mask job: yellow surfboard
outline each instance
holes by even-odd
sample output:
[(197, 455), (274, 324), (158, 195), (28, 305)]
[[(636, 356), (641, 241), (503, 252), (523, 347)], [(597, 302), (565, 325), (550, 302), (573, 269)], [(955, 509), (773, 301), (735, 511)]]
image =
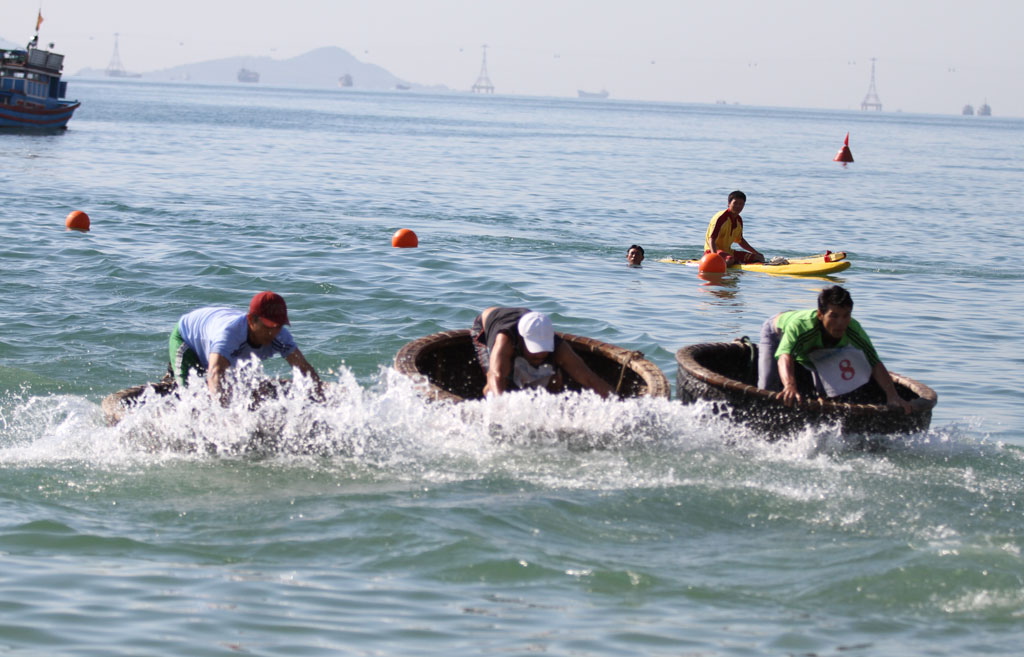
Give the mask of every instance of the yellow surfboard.
[[(734, 264), (728, 269), (766, 273), (776, 275), (799, 276), (819, 276), (832, 274), (840, 272), (850, 267), (851, 263), (846, 257), (846, 252), (837, 252), (828, 254), (827, 259), (825, 254), (799, 258), (789, 258), (785, 264), (756, 263), (750, 264)], [(689, 260), (666, 258), (658, 261), (662, 262), (697, 267), (700, 260)]]

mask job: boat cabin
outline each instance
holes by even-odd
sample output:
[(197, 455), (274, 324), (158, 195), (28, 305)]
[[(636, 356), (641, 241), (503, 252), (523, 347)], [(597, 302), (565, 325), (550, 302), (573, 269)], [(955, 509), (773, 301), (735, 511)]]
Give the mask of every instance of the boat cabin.
[[(47, 106), (47, 99), (51, 99), (49, 104), (66, 96), (67, 83), (60, 79), (64, 55), (34, 48), (24, 50), (0, 50), (0, 104), (35, 105), (42, 107)], [(15, 93), (19, 96), (18, 101), (10, 103)]]

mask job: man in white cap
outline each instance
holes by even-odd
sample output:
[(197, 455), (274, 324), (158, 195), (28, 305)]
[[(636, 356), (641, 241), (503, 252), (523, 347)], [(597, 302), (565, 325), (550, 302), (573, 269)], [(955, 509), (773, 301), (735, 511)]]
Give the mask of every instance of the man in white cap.
[(523, 307), (488, 307), (475, 319), (471, 333), (478, 360), (487, 378), (483, 392), (485, 396), (500, 394), (507, 390), (542, 387), (552, 392), (560, 392), (563, 386), (563, 371), (582, 386), (592, 390), (603, 397), (608, 397), (613, 391), (611, 386), (592, 371), (568, 344), (556, 336), (550, 318), (546, 315)]

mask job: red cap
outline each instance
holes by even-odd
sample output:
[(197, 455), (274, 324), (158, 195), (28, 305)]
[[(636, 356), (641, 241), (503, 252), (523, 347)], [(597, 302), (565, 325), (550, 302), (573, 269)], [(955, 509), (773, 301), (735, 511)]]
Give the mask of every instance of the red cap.
[(284, 299), (279, 295), (271, 291), (265, 291), (257, 294), (252, 298), (249, 309), (249, 314), (259, 318), (264, 324), (272, 328), (285, 324), (290, 324)]

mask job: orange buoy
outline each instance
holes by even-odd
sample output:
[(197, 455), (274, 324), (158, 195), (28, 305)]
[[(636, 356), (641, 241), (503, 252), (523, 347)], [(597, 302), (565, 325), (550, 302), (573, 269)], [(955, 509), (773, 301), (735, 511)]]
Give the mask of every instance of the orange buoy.
[(68, 214), (65, 221), (66, 229), (70, 230), (89, 231), (90, 229), (90, 218), (85, 212), (76, 210)]
[(727, 268), (724, 258), (716, 252), (708, 252), (700, 259), (698, 267), (699, 273), (725, 273)]
[(852, 163), (854, 160), (848, 144), (849, 142), (849, 133), (847, 133), (844, 140), (844, 144), (837, 153), (833, 161), (845, 163)]
[(418, 247), (418, 237), (412, 230), (403, 228), (395, 232), (392, 238), (392, 246), (399, 248), (413, 248)]

